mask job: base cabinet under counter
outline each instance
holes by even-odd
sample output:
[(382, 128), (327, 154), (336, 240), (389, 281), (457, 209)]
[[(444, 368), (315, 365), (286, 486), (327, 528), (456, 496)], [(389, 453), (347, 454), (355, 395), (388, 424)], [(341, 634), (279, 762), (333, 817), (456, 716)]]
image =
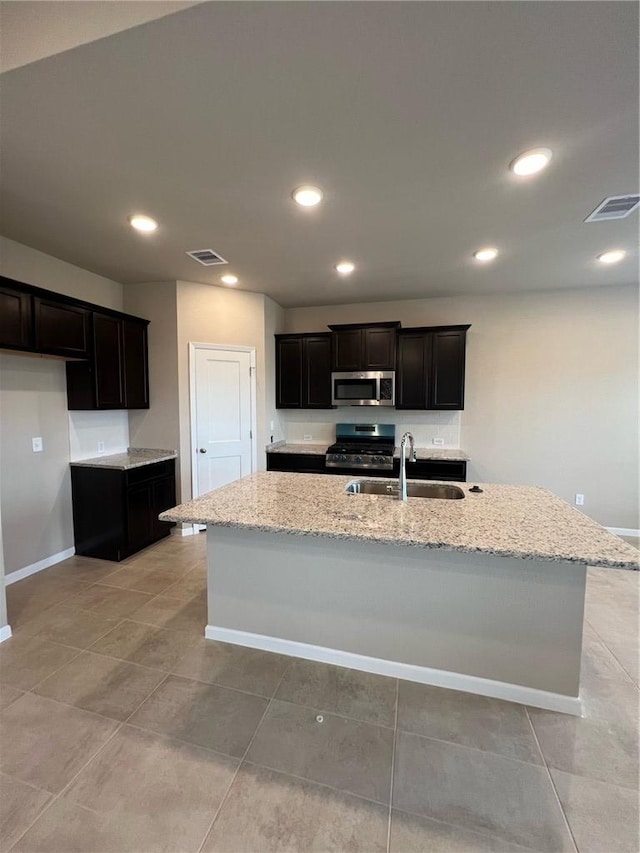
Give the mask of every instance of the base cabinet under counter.
[(119, 561), (170, 534), (172, 523), (159, 521), (158, 515), (176, 504), (175, 476), (175, 460), (171, 459), (125, 470), (99, 467), (71, 466), (71, 474), (75, 548), (78, 555), (108, 560)]
[[(399, 477), (400, 460), (395, 457), (392, 471), (381, 471), (353, 468), (347, 469), (327, 467), (324, 456), (319, 454), (277, 453), (267, 453), (267, 471), (276, 471), (298, 473), (321, 473), (364, 478), (381, 477)], [(467, 474), (467, 462), (462, 460), (419, 459), (415, 462), (407, 462), (406, 470), (408, 479), (425, 480), (438, 480), (460, 482), (466, 482)]]

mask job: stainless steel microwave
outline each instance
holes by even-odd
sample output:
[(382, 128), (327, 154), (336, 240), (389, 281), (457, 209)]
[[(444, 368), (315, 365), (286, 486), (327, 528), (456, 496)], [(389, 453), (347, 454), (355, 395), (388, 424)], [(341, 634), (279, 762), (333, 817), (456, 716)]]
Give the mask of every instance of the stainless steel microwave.
[(395, 371), (357, 371), (355, 372), (332, 372), (332, 405), (341, 407), (346, 406), (395, 406)]

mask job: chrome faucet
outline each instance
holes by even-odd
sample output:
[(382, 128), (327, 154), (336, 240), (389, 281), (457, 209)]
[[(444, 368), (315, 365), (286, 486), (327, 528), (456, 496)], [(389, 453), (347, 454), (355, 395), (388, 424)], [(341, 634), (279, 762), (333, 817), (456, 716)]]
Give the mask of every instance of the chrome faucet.
[(401, 438), (400, 449), (400, 462), (399, 485), (399, 499), (403, 501), (407, 501), (407, 488), (406, 465), (405, 451), (408, 440), (410, 445), (409, 454), (409, 461), (416, 462), (416, 456), (413, 435), (409, 432), (405, 432)]

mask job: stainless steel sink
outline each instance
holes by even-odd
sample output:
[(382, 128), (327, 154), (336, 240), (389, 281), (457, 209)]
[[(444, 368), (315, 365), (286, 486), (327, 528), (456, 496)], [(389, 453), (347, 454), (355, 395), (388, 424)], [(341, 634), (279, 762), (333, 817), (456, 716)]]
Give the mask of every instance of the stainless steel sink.
[[(464, 491), (457, 486), (437, 483), (407, 482), (407, 496), (426, 498), (452, 500), (461, 499), (465, 497)], [(352, 480), (346, 485), (345, 490), (348, 494), (364, 494), (383, 495), (397, 498), (399, 493), (397, 481), (379, 480)]]

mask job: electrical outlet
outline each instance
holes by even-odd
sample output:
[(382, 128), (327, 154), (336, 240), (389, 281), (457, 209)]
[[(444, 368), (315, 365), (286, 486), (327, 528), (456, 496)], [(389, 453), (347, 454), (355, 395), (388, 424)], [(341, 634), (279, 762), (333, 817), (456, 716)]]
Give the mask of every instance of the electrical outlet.
[(312, 441), (313, 438), (311, 434), (304, 434), (303, 439), (305, 441)]
[(438, 437), (436, 437), (432, 439), (433, 445), (442, 446), (446, 443), (445, 442), (444, 438)]
[(105, 444), (102, 440), (97, 443), (97, 452), (100, 453), (104, 453), (105, 451)]
[(575, 505), (578, 506), (583, 506), (584, 504), (584, 495), (576, 492), (575, 497)]
[(34, 453), (43, 451), (43, 441), (42, 437), (32, 437), (32, 450)]

